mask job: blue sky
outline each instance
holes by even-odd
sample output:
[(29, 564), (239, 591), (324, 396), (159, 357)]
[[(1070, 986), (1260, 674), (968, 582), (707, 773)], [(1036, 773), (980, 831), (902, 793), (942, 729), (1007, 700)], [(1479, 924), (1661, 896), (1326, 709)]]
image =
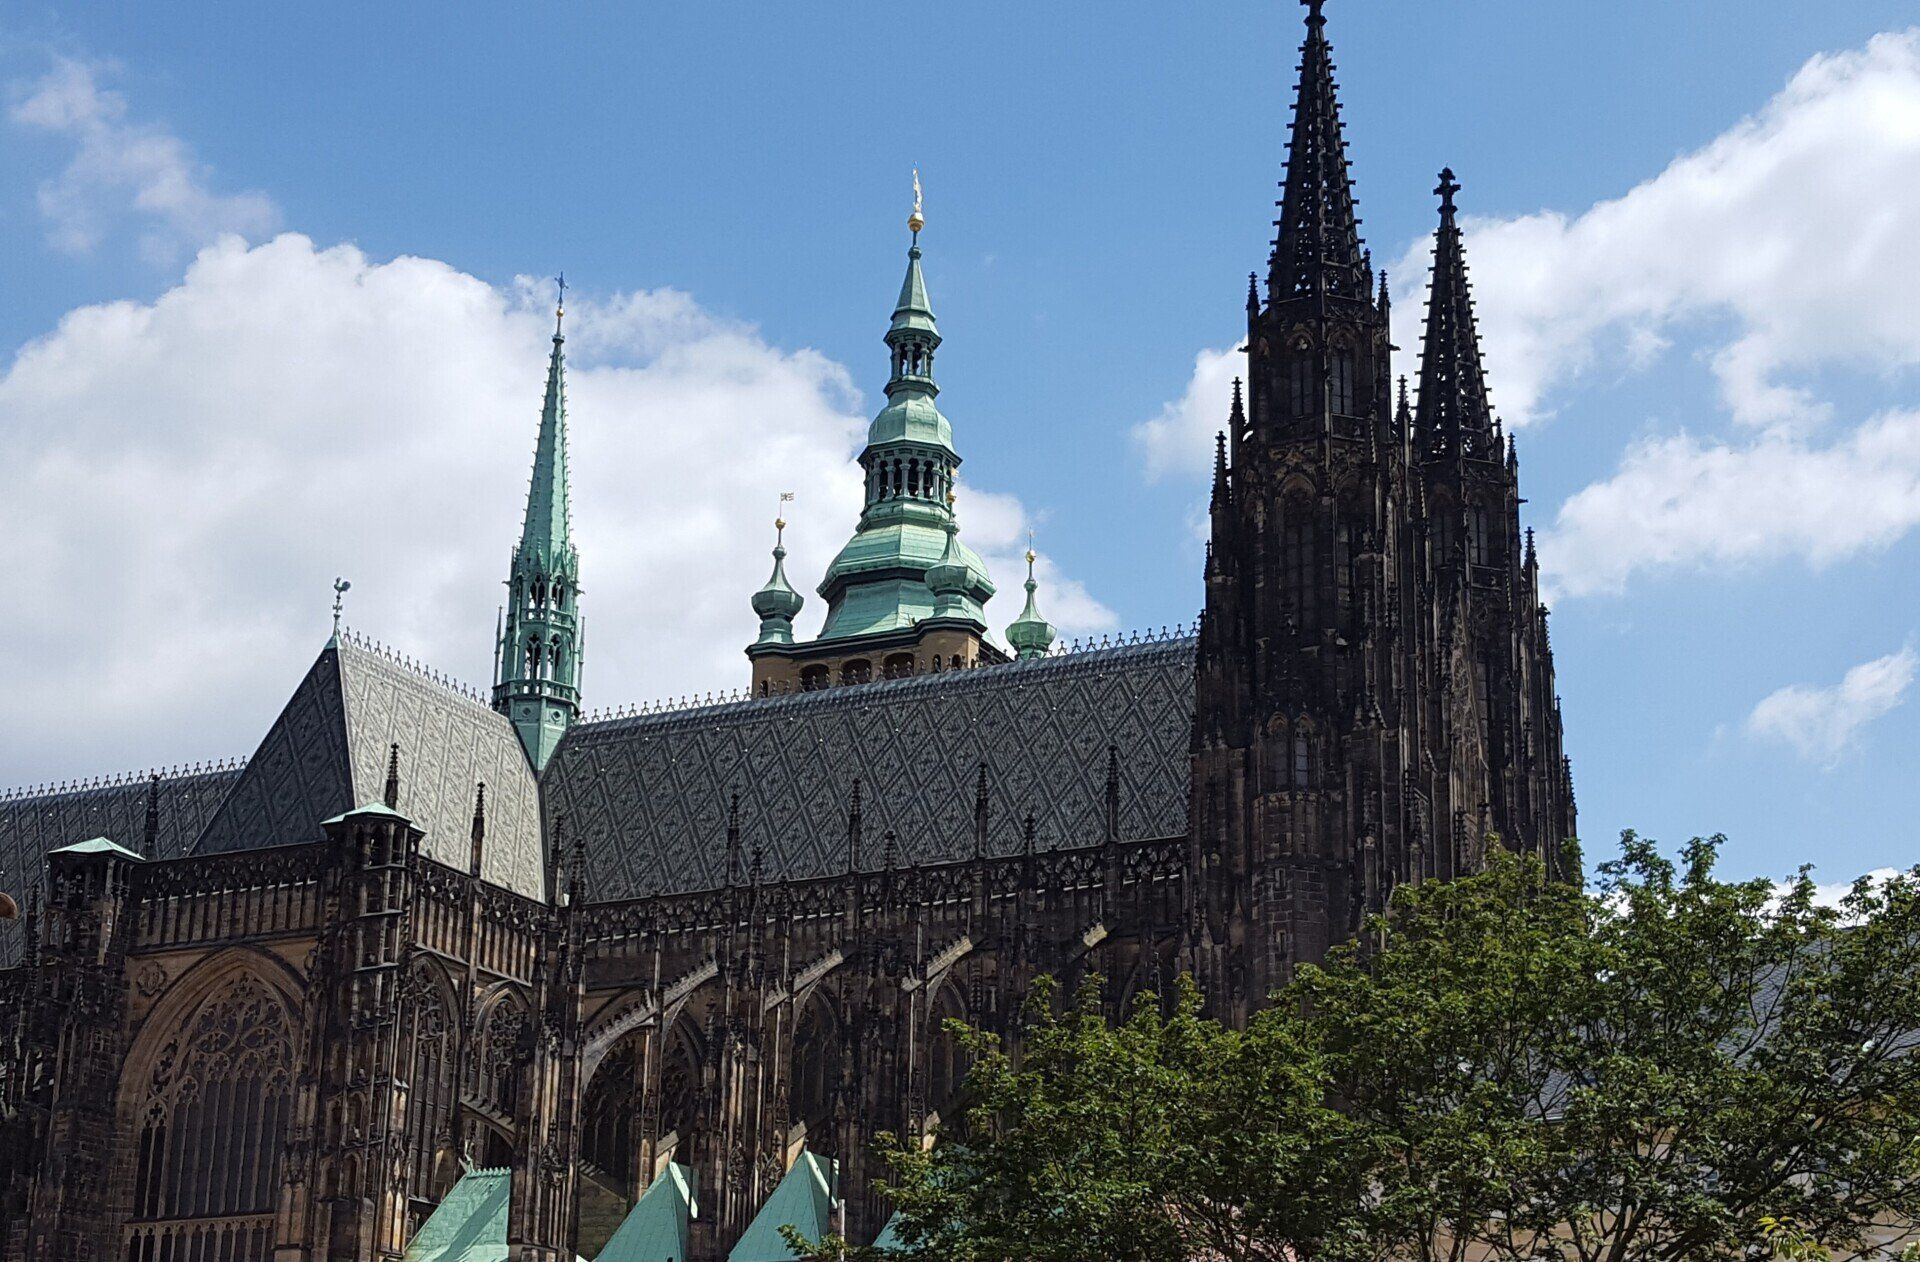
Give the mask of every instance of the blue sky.
[[(515, 528), (541, 383), (540, 278), (564, 268), (573, 284), (577, 508), (592, 629), (589, 688), (600, 705), (740, 684), (774, 494), (797, 488), (796, 570), (816, 575), (852, 523), (849, 459), (883, 380), (885, 319), (902, 263), (908, 168), (924, 173), (928, 278), (944, 334), (942, 393), (967, 465), (963, 522), (1011, 593), (1025, 528), (1037, 530), (1055, 619), (1084, 633), (1188, 620), (1198, 605), (1197, 475), (1224, 373), (1195, 358), (1234, 345), (1247, 271), (1263, 265), (1301, 34), (1296, 5), (1156, 5), (516, 6), (0, 5), (8, 113), (0, 128), (0, 337), (17, 358), (0, 388), (0, 432), (28, 473), (0, 520), (28, 556), (22, 656), (40, 664), (20, 703), (45, 718), (0, 739), (0, 783), (62, 778), (247, 752), (324, 636), (328, 580), (349, 573), (356, 625), (452, 673), (484, 683), (494, 594)], [(1920, 859), (1911, 827), (1920, 714), (1909, 698), (1920, 591), (1920, 459), (1910, 433), (1920, 344), (1920, 82), (1904, 4), (1332, 2), (1328, 7), (1366, 236), (1414, 316), (1438, 167), (1460, 173), (1495, 398), (1518, 428), (1524, 489), (1556, 583), (1554, 637), (1588, 848), (1630, 825), (1665, 839), (1725, 830), (1731, 869), (1776, 874), (1811, 860), (1828, 880)]]

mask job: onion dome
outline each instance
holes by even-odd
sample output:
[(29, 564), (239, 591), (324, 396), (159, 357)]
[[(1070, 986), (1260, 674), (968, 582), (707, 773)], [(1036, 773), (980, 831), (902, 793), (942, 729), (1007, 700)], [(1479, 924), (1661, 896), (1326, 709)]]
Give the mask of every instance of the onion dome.
[(804, 604), (804, 599), (790, 584), (784, 573), (784, 560), (788, 554), (783, 544), (784, 519), (776, 519), (776, 545), (772, 552), (774, 563), (770, 578), (752, 597), (751, 606), (762, 622), (757, 644), (791, 644), (793, 640), (793, 620)]
[(948, 495), (948, 519), (945, 526), (947, 541), (940, 560), (926, 572), (926, 582), (936, 599), (933, 614), (934, 618), (970, 617), (966, 600), (973, 585), (973, 569), (958, 542), (958, 523), (952, 511), (953, 494)]
[(1037, 609), (1036, 594), (1038, 584), (1034, 573), (1035, 553), (1030, 547), (1026, 554), (1028, 573), (1024, 586), (1027, 594), (1024, 608), (1019, 618), (1008, 626), (1006, 635), (1019, 660), (1027, 660), (1044, 656), (1052, 646), (1056, 633), (1054, 626), (1045, 620)]

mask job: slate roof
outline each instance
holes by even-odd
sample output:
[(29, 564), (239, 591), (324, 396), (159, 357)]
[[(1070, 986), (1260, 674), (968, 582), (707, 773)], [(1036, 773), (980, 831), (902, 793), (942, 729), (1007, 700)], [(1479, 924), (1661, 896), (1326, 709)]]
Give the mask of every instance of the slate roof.
[(847, 800), (855, 776), (862, 780), (865, 866), (878, 867), (884, 832), (895, 830), (903, 866), (971, 854), (977, 767), (988, 764), (992, 815), (988, 849), (999, 854), (1018, 851), (1022, 815), (1034, 810), (1039, 848), (1095, 842), (1103, 829), (1107, 746), (1119, 749), (1121, 838), (1178, 836), (1185, 834), (1195, 640), (1187, 636), (813, 693), (736, 702), (577, 725), (564, 740), (541, 782), (548, 828), (565, 813), (570, 836), (584, 838), (595, 900), (707, 888), (723, 884), (729, 797), (740, 794), (742, 853), (763, 846), (767, 878), (819, 876), (845, 869)]
[[(153, 860), (188, 854), (194, 841), (243, 772), (236, 768), (164, 772), (156, 785), (144, 774), (80, 786), (27, 790), (0, 797), (0, 888), (12, 893), (25, 908), (28, 888), (38, 883), (45, 853), (97, 837), (109, 837)], [(0, 922), (0, 968), (17, 963), (23, 938), (20, 922)], [(145, 838), (149, 792), (156, 797), (156, 837), (150, 847)]]
[(465, 870), (470, 856), (470, 828), (477, 782), (487, 785), (487, 834), (482, 876), (495, 884), (535, 898), (542, 896), (545, 868), (537, 784), (512, 726), (485, 703), (366, 643), (344, 636), (324, 649), (264, 739), (192, 853), (231, 851), (314, 841), (322, 821), (382, 797), (390, 745), (400, 744), (399, 810), (424, 832), (423, 851), (443, 863)]

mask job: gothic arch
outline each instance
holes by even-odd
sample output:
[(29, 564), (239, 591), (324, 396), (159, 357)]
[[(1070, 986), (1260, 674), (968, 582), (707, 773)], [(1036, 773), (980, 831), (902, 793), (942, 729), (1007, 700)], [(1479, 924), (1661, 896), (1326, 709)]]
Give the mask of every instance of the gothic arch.
[(673, 1137), (672, 1159), (693, 1165), (701, 1136), (702, 1106), (705, 1096), (706, 1038), (696, 1018), (685, 1009), (666, 1026), (661, 1047), (656, 1137), (662, 1141)]
[(645, 1032), (636, 1030), (619, 1037), (587, 1078), (581, 1099), (580, 1156), (585, 1163), (613, 1186), (624, 1188), (632, 1180), (639, 1101), (639, 1076), (643, 1060)]
[(301, 1019), (296, 979), (284, 962), (260, 952), (236, 949), (219, 953), (190, 970), (154, 1005), (127, 1060), (118, 1105), (122, 1133), (130, 1138), (118, 1182), (126, 1221), (124, 1255), (128, 1262), (214, 1262), (266, 1262), (272, 1253), (274, 1215), (282, 1181), (281, 1161), (293, 1110), (293, 1084), (299, 1068)]
[(473, 1054), (468, 1061), (467, 1093), (503, 1123), (511, 1126), (515, 1111), (522, 1046), (531, 1029), (529, 1004), (516, 986), (499, 986), (482, 1004), (475, 1025)]
[(789, 1064), (789, 1118), (791, 1123), (805, 1123), (810, 1147), (820, 1150), (831, 1146), (834, 1100), (844, 1053), (842, 1016), (825, 991), (815, 988), (797, 1001), (795, 1008), (795, 1024)]
[(412, 1198), (436, 1202), (445, 1196), (459, 1174), (459, 1138), (455, 1133), (460, 1088), (456, 1077), (464, 1013), (451, 977), (438, 961), (423, 957), (408, 974), (404, 1053), (409, 1069), (407, 1164)]
[(972, 1061), (960, 1039), (948, 1026), (949, 1021), (969, 1021), (968, 1005), (958, 980), (949, 978), (935, 994), (928, 1010), (928, 1027), (926, 1037), (926, 1077), (925, 1102), (930, 1113), (948, 1114)]

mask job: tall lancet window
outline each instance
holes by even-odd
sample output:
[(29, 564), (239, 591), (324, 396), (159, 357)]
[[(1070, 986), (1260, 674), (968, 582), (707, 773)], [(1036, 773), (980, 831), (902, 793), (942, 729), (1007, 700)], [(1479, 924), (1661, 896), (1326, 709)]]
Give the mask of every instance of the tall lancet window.
[(1316, 598), (1317, 586), (1314, 580), (1313, 527), (1308, 517), (1309, 507), (1304, 501), (1289, 501), (1285, 507), (1281, 541), (1282, 590), (1288, 612), (1303, 631), (1310, 628), (1317, 617)]
[(288, 1128), (293, 1057), (293, 1022), (277, 991), (243, 972), (211, 994), (154, 1057), (139, 1086), (132, 1157), (132, 1199), (126, 1229), (125, 1262), (265, 1262), (272, 1257), (274, 1211), (280, 1187), (280, 1159)]
[(1313, 372), (1313, 358), (1308, 344), (1303, 340), (1298, 340), (1292, 346), (1286, 366), (1285, 376), (1288, 412), (1290, 417), (1302, 417), (1310, 414), (1314, 407)]
[(1337, 415), (1350, 416), (1355, 414), (1356, 401), (1355, 390), (1356, 362), (1353, 347), (1343, 345), (1335, 348), (1332, 355), (1330, 367), (1330, 411)]

